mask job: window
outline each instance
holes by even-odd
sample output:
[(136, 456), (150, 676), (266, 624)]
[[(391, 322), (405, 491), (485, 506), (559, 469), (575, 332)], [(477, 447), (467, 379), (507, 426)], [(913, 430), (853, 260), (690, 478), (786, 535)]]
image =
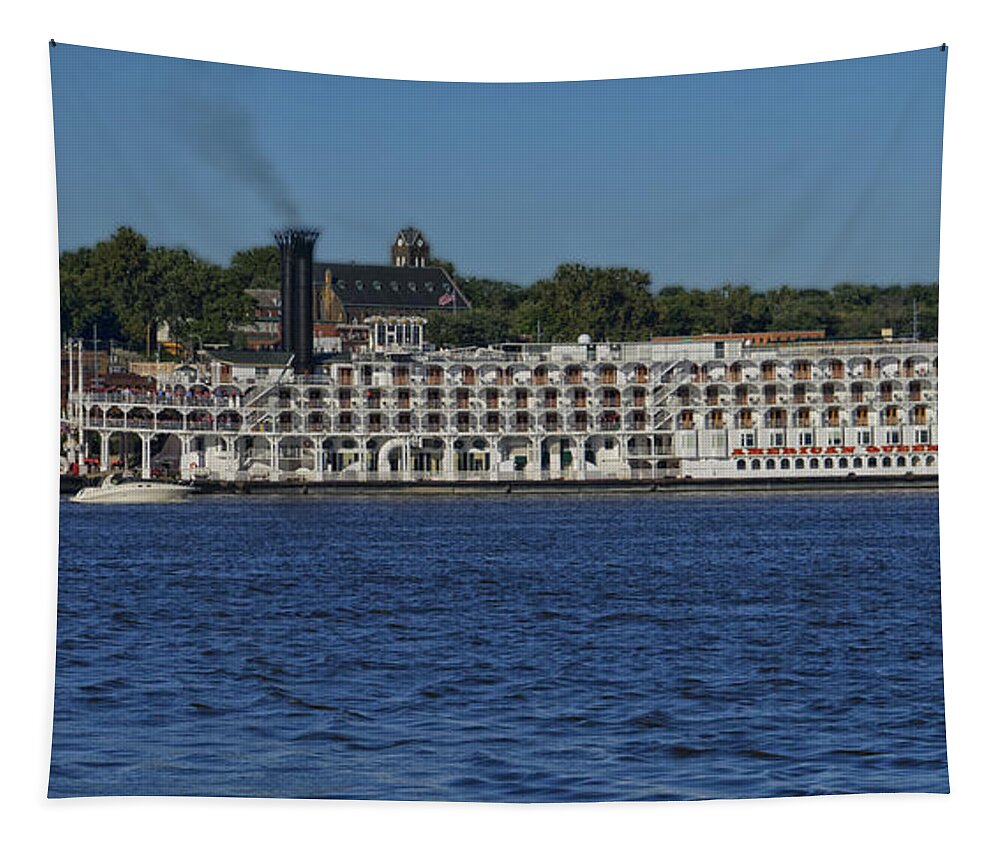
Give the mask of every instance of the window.
[(799, 446), (806, 447), (813, 445), (813, 436), (812, 432), (799, 432)]
[(857, 443), (860, 445), (869, 445), (871, 442), (871, 432), (867, 430), (862, 430), (857, 432)]
[(255, 366), (254, 371), (255, 377), (260, 378), (266, 378), (269, 372), (268, 367), (264, 366)]
[(740, 434), (740, 445), (744, 448), (751, 448), (755, 446), (755, 434), (752, 432), (744, 432)]
[(842, 435), (838, 432), (828, 434), (827, 439), (827, 446), (838, 446), (842, 445)]
[(770, 437), (770, 445), (773, 447), (782, 447), (785, 445), (784, 434), (779, 432), (775, 433), (772, 433)]
[(888, 444), (897, 445), (901, 443), (900, 431), (896, 430), (891, 430), (887, 432), (886, 440)]
[(929, 430), (925, 429), (918, 429), (915, 433), (915, 442), (921, 444), (925, 444), (930, 443)]

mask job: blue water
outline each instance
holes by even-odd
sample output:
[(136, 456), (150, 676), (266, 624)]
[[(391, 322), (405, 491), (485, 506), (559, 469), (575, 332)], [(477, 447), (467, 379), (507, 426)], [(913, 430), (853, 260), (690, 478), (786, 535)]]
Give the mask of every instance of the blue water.
[(937, 495), (921, 492), (822, 494), (459, 498), (203, 497), (179, 506), (61, 506), (57, 674), (50, 795), (212, 795), (511, 801), (651, 800), (948, 790), (940, 639)]

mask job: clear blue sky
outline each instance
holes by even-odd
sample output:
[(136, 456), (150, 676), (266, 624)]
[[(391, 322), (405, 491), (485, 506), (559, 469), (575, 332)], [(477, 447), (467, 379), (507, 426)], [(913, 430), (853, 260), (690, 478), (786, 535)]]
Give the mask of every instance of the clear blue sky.
[(821, 287), (848, 280), (881, 284), (937, 281), (940, 179), (946, 57), (938, 48), (853, 60), (747, 71), (639, 79), (537, 84), (425, 83), (304, 74), (59, 45), (52, 53), (60, 244), (63, 249), (92, 244), (122, 224), (134, 226), (156, 244), (185, 246), (204, 258), (225, 264), (235, 250), (269, 243), (272, 229), (294, 222), (323, 229), (316, 256), (330, 260), (388, 263), (389, 242), (400, 227), (413, 224), (425, 231), (435, 255), (451, 259), (461, 273), (528, 284), (551, 273), (563, 261), (646, 269), (657, 289), (665, 285), (716, 286), (724, 282)]

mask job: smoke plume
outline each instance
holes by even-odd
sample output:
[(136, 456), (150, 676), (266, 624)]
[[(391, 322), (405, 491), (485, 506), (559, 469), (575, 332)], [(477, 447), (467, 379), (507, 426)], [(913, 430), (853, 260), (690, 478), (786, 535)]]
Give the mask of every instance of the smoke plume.
[(301, 223), (298, 206), (274, 165), (263, 151), (255, 124), (250, 115), (240, 108), (231, 105), (192, 103), (185, 104), (187, 134), (193, 153), (221, 174), (239, 181), (244, 185), (252, 189), (272, 206), (281, 223), (295, 225)]

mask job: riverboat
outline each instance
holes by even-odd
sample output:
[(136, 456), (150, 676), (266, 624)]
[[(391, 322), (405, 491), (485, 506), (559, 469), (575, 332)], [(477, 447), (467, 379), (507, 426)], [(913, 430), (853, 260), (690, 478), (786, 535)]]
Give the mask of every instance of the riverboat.
[(159, 466), (190, 482), (542, 481), (573, 480), (936, 477), (937, 465), (937, 342), (913, 340), (843, 340), (731, 334), (645, 342), (522, 343), (463, 349), (434, 350), (392, 317), (370, 317), (371, 341), (368, 350), (313, 355), (307, 374), (289, 369), (287, 352), (211, 354), (200, 364), (181, 367), (154, 390), (112, 391), (71, 387), (64, 425), (83, 455), (97, 458), (103, 471), (115, 463), (134, 463), (145, 479)]

